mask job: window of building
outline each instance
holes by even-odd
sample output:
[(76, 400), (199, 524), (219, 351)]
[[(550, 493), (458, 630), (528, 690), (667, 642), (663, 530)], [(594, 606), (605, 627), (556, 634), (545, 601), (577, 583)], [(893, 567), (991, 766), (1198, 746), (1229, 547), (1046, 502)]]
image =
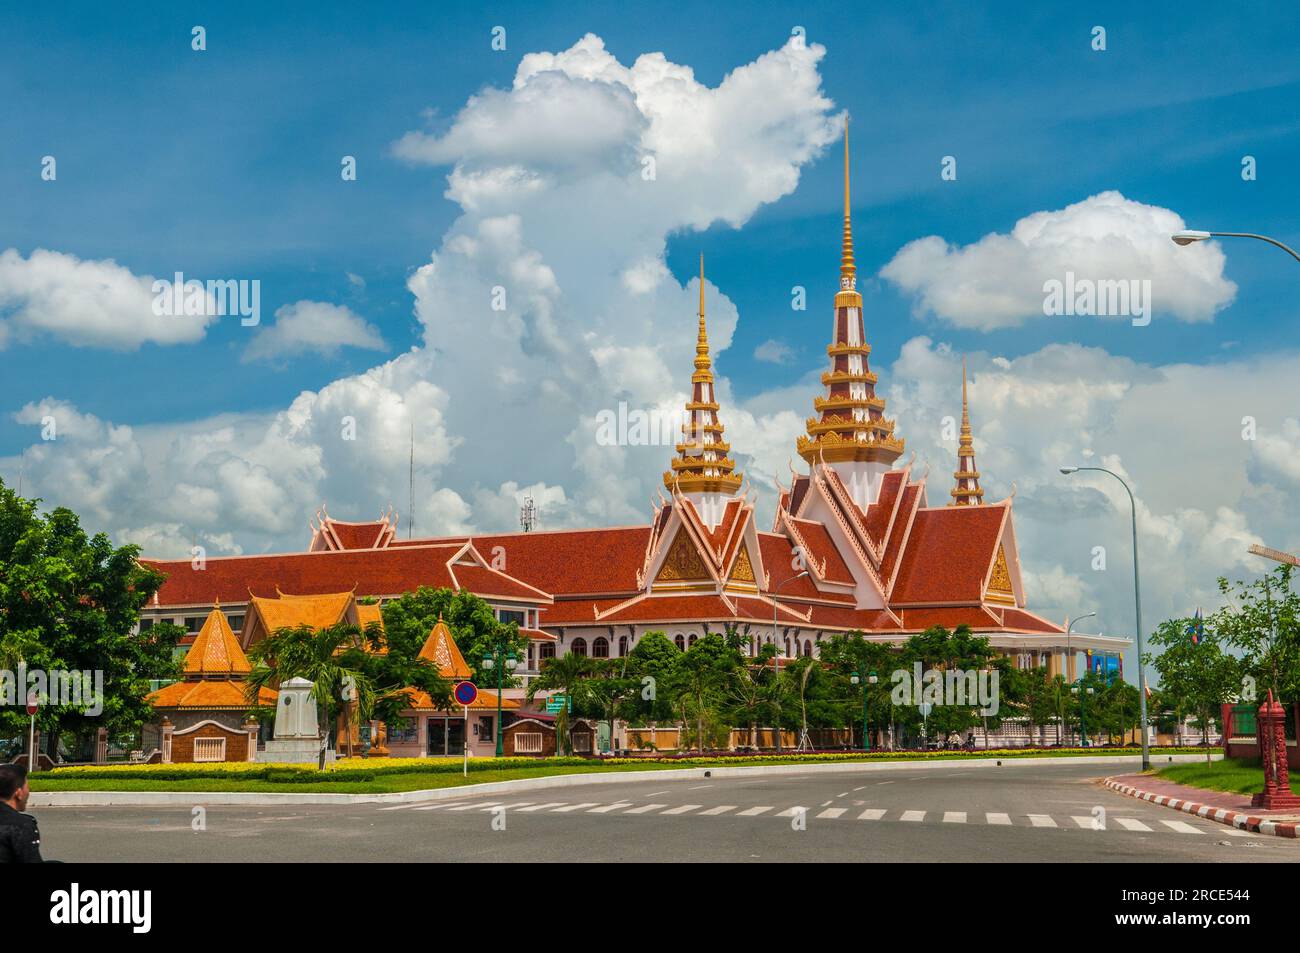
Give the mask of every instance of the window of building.
[(680, 633), (675, 636), (674, 641), (679, 651), (686, 651), (686, 644), (684, 636)]
[(198, 633), (201, 629), (207, 617), (202, 616), (197, 616), (193, 617), (184, 617), (184, 626), (188, 633)]
[(692, 646), (697, 642), (698, 636), (692, 633), (688, 640), (688, 647)]
[(609, 643), (607, 639), (603, 637), (596, 637), (592, 644), (592, 657), (599, 658), (609, 658)]
[(140, 620), (139, 631), (142, 633), (147, 631), (153, 628), (157, 621), (152, 618), (145, 618)]
[(506, 623), (514, 622), (521, 627), (527, 627), (527, 614), (523, 611), (497, 609), (497, 617), (501, 622)]
[(556, 653), (556, 647), (554, 642), (544, 642), (539, 645), (538, 651), (539, 659), (543, 660), (554, 658)]
[(235, 615), (228, 615), (228, 622), (232, 630), (233, 631), (237, 632), (241, 631), (245, 620), (245, 616), (241, 614)]
[(572, 654), (582, 656), (587, 656), (587, 644), (585, 639), (581, 638), (577, 638), (572, 641), (569, 652)]
[(618, 641), (618, 658), (626, 657), (628, 652), (628, 640), (627, 636), (621, 636)]

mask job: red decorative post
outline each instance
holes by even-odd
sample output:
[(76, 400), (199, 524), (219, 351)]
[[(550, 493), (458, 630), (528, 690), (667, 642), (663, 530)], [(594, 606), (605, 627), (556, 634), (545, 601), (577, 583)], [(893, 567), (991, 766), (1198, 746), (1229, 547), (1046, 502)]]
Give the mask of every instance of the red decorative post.
[(1252, 797), (1252, 806), (1261, 807), (1268, 810), (1300, 808), (1300, 797), (1291, 792), (1288, 773), (1288, 761), (1283, 720), (1285, 712), (1283, 706), (1275, 701), (1270, 689), (1266, 702), (1259, 708), (1257, 731), (1264, 771), (1264, 791)]

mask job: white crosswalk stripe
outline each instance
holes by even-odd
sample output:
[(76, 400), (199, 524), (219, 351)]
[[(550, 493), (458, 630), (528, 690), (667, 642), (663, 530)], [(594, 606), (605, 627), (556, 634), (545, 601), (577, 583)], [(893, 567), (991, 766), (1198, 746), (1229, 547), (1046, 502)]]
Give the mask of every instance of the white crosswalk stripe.
[(691, 812), (703, 806), (699, 804), (685, 804), (660, 812), (664, 815), (679, 815)]
[[(412, 809), (421, 812), (452, 808), (464, 803), (459, 801), (450, 801), (423, 805), (413, 805)], [(380, 810), (392, 810), (395, 808), (384, 808)]]
[(651, 803), (649, 804), (634, 808), (625, 812), (627, 814), (644, 814), (659, 808), (663, 808), (669, 806), (665, 803)]
[[(838, 801), (854, 807), (827, 807), (833, 800), (813, 807), (793, 806), (779, 809), (769, 804), (742, 808), (733, 804), (709, 806), (694, 803), (673, 805), (663, 802), (640, 804), (624, 800), (611, 803), (589, 802), (512, 802), (469, 800), (449, 800), (435, 803), (417, 802), (376, 808), (382, 811), (404, 810), (457, 812), (476, 811), (486, 813), (498, 810), (520, 813), (574, 813), (647, 815), (750, 818), (765, 815), (788, 818), (811, 814), (820, 820), (856, 819), (862, 821), (891, 821), (913, 823), (978, 824), (982, 815), (985, 825), (1006, 827), (1023, 826), (1047, 829), (1113, 830), (1126, 832), (1196, 834), (1214, 833), (1182, 820), (1157, 818), (1146, 821), (1131, 817), (1110, 817), (1106, 827), (1096, 829), (1092, 815), (1011, 814), (1003, 812), (984, 812), (972, 814), (958, 810), (905, 810), (871, 807), (852, 814), (863, 802)], [(1234, 836), (1258, 836), (1249, 832), (1226, 828), (1223, 833)]]

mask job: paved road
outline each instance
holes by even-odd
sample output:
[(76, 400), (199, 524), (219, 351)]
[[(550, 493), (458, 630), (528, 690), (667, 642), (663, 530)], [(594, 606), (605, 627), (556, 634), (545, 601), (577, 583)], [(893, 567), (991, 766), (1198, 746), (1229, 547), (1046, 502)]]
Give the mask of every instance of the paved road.
[[(1097, 765), (1012, 763), (1002, 766), (774, 776), (742, 779), (636, 780), (507, 795), (466, 795), (454, 801), (273, 808), (207, 807), (206, 830), (193, 831), (190, 808), (48, 807), (38, 810), (47, 856), (72, 861), (609, 861), (851, 861), (1300, 862), (1300, 842), (1243, 832), (1113, 793), (1096, 784)], [(1094, 819), (1104, 817), (1104, 829), (1094, 829)]]

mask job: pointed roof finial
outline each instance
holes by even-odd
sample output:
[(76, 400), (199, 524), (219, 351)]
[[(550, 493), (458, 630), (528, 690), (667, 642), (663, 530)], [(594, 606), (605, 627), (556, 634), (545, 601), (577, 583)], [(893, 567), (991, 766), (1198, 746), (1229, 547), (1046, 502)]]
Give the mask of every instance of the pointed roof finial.
[(841, 291), (852, 291), (856, 290), (856, 269), (854, 258), (851, 219), (849, 135), (849, 118), (846, 113), (844, 128), (844, 201), (841, 270)]
[(950, 493), (953, 499), (953, 505), (976, 505), (982, 503), (983, 490), (979, 486), (979, 472), (975, 466), (972, 429), (970, 422), (966, 364), (963, 356), (962, 371), (962, 420), (959, 440), (958, 457), (958, 470), (953, 472), (957, 484)]
[(730, 446), (724, 439), (724, 429), (718, 418), (719, 405), (715, 394), (706, 324), (704, 258), (700, 253), (698, 328), (691, 397), (685, 406), (686, 420), (682, 425), (683, 440), (676, 445), (677, 457), (670, 462), (672, 469), (664, 473), (664, 485), (671, 493), (686, 492), (717, 492), (732, 495), (741, 487), (742, 474), (734, 472), (736, 462), (727, 456)]

